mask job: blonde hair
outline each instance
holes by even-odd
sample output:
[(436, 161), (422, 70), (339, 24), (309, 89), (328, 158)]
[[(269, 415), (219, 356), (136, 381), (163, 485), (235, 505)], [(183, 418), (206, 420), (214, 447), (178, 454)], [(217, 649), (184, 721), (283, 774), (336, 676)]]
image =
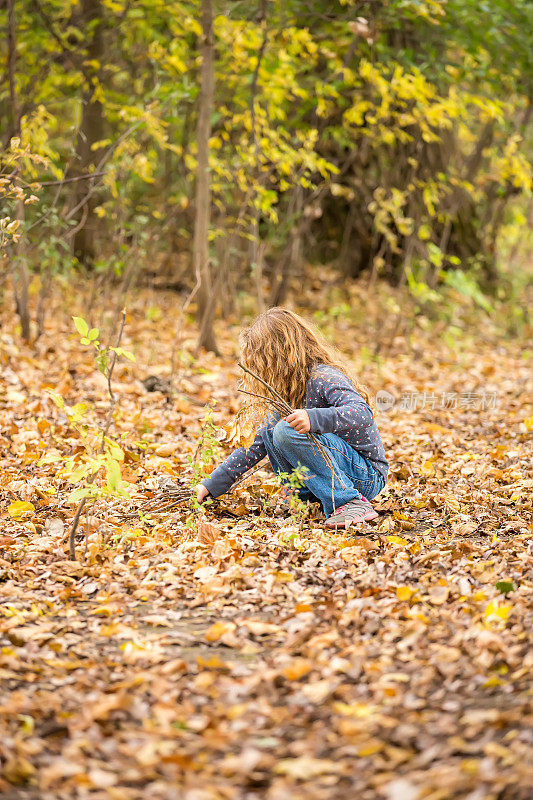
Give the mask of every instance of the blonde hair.
[[(335, 348), (329, 345), (317, 328), (292, 311), (279, 307), (273, 307), (256, 318), (252, 325), (242, 331), (240, 336), (241, 358), (243, 365), (249, 368), (274, 388), (293, 409), (301, 408), (304, 401), (307, 383), (317, 365), (323, 364), (336, 368), (355, 384), (357, 389), (368, 403), (369, 398), (366, 389), (352, 377), (341, 362)], [(242, 387), (251, 392), (269, 397), (269, 391), (258, 381), (246, 373)], [(265, 401), (259, 401), (253, 404), (256, 409), (264, 413), (272, 410), (272, 406)]]

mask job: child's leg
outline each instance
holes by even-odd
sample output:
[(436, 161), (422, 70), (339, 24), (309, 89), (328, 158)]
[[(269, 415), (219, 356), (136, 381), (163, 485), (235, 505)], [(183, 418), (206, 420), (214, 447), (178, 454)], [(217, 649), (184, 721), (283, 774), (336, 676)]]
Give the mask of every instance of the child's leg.
[(333, 511), (351, 500), (359, 499), (363, 496), (370, 500), (382, 489), (382, 480), (376, 470), (367, 463), (365, 459), (346, 442), (334, 434), (322, 434), (317, 437), (326, 448), (334, 467), (334, 479), (332, 488), (332, 472), (322, 455), (305, 434), (298, 433), (287, 423), (281, 419), (272, 429), (273, 456), (284, 464), (282, 471), (290, 471), (299, 465), (307, 468), (309, 474), (304, 477), (305, 485), (312, 494), (320, 500), (326, 516), (330, 516)]
[[(275, 425), (279, 422), (279, 417), (273, 417), (260, 431), (272, 468), (277, 475), (284, 473), (293, 473), (294, 466), (284, 456), (283, 452), (279, 451), (274, 444), (273, 438)], [(296, 492), (300, 500), (314, 502), (318, 502), (318, 498), (313, 495), (306, 486), (297, 488)], [(286, 485), (290, 485), (286, 479), (281, 481)]]

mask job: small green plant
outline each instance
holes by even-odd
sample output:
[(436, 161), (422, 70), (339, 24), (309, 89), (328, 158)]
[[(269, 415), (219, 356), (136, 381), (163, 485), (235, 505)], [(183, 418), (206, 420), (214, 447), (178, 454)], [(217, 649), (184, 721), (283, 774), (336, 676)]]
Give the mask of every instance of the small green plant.
[[(307, 468), (298, 464), (291, 472), (278, 473), (277, 480), (282, 490), (284, 490), (287, 497), (291, 522), (301, 531), (304, 522), (308, 516), (308, 507), (306, 503), (301, 500), (298, 493), (298, 489), (305, 487), (305, 478), (308, 472)], [(292, 534), (289, 538), (294, 539), (296, 535)]]
[(488, 313), (492, 312), (493, 308), (484, 294), (474, 276), (465, 272), (459, 268), (451, 271), (440, 271), (439, 275), (444, 284), (450, 287), (464, 297), (469, 298)]
[(80, 344), (93, 347), (95, 351), (95, 364), (97, 368), (102, 374), (106, 375), (113, 353), (117, 356), (122, 356), (135, 363), (135, 356), (130, 352), (118, 346), (105, 346), (100, 344), (99, 337), (100, 333), (98, 328), (89, 329), (89, 325), (83, 317), (73, 317), (74, 323), (80, 336)]
[[(40, 463), (52, 463), (61, 459), (63, 465), (59, 474), (68, 479), (69, 483), (78, 485), (68, 497), (68, 501), (73, 502), (81, 500), (82, 498), (95, 500), (101, 497), (112, 496), (129, 497), (128, 485), (121, 478), (121, 464), (124, 459), (124, 452), (118, 443), (106, 436), (103, 440), (103, 447), (98, 448), (101, 443), (101, 428), (89, 417), (90, 408), (82, 403), (69, 407), (60, 395), (49, 391), (50, 398), (65, 414), (71, 427), (77, 432), (81, 445), (81, 452), (63, 459), (56, 456), (45, 456)], [(100, 474), (104, 478), (103, 482), (97, 484), (93, 479)]]
[(415, 301), (423, 306), (438, 303), (440, 298), (438, 292), (430, 288), (423, 278), (421, 267), (417, 268), (410, 266), (406, 268), (407, 284), (411, 295)]
[[(196, 486), (200, 481), (209, 476), (211, 467), (219, 457), (221, 452), (221, 446), (218, 439), (220, 432), (213, 418), (213, 406), (207, 408), (206, 412), (202, 421), (202, 428), (200, 437), (194, 453), (187, 458), (191, 469), (191, 485)], [(191, 505), (193, 512), (186, 520), (186, 527), (193, 527), (195, 523), (196, 513), (201, 510), (203, 506), (212, 502), (209, 499), (203, 503), (199, 503), (193, 495), (191, 498)]]
[(124, 310), (115, 347), (101, 345), (99, 341), (99, 332), (98, 328), (90, 329), (86, 321), (80, 317), (73, 317), (82, 344), (94, 348), (95, 367), (106, 376), (109, 396), (108, 416), (102, 429), (90, 415), (91, 407), (82, 402), (70, 407), (65, 402), (62, 396), (52, 392), (48, 393), (53, 401), (66, 415), (70, 425), (76, 430), (81, 444), (81, 451), (63, 459), (45, 456), (41, 463), (49, 463), (59, 460), (63, 461), (61, 475), (65, 476), (71, 484), (77, 484), (77, 488), (73, 490), (69, 496), (69, 501), (78, 503), (70, 535), (70, 558), (75, 560), (75, 534), (81, 514), (87, 501), (95, 502), (99, 499), (113, 497), (130, 498), (130, 486), (122, 479), (121, 464), (124, 460), (124, 452), (118, 442), (108, 436), (116, 403), (116, 398), (112, 388), (112, 375), (117, 360), (121, 355), (134, 362), (134, 355), (120, 347), (126, 314)]
[(216, 461), (220, 454), (221, 448), (218, 438), (220, 432), (214, 420), (213, 413), (213, 406), (207, 408), (206, 412), (202, 421), (202, 429), (195, 452), (188, 459), (192, 469), (192, 482), (195, 483), (209, 475), (208, 468)]

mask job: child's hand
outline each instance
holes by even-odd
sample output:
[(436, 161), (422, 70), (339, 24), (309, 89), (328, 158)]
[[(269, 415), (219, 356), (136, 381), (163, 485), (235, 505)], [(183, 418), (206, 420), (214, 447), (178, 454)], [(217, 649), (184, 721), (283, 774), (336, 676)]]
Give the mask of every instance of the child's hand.
[(297, 410), (284, 418), (287, 423), (299, 433), (306, 433), (310, 431), (310, 420), (307, 411), (303, 410)]
[(199, 484), (197, 487), (197, 502), (202, 503), (206, 498), (209, 494), (208, 490), (203, 484)]

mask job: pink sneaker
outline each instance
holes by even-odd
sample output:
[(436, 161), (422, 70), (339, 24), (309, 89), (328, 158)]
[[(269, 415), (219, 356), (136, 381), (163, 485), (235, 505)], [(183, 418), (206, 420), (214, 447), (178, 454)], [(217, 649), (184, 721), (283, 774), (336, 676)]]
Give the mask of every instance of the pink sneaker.
[(355, 499), (336, 509), (326, 521), (326, 527), (331, 528), (343, 527), (346, 529), (352, 524), (375, 519), (379, 516), (371, 504), (366, 498), (362, 497), (361, 499)]

